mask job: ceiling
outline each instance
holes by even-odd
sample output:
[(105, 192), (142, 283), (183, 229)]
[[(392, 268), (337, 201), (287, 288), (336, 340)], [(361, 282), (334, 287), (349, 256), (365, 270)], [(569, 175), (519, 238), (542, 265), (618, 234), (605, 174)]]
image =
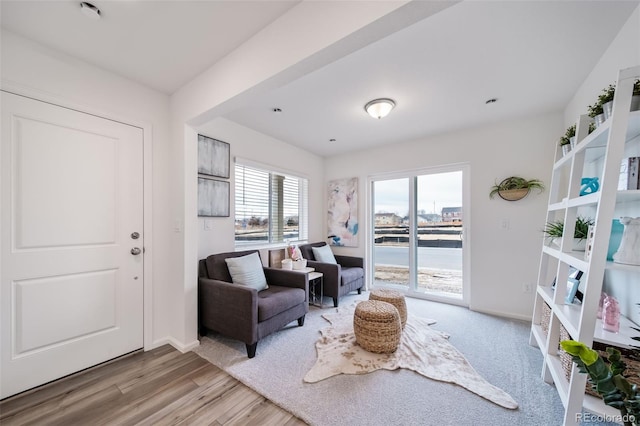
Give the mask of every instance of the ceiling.
[[(329, 156), (379, 145), (404, 141), (529, 115), (562, 110), (637, 6), (639, 1), (464, 1), (395, 33), (339, 60), (274, 90), (253, 97), (243, 107), (224, 115), (229, 120), (323, 156)], [(298, 3), (292, 1), (92, 1), (102, 12), (102, 20), (93, 21), (81, 15), (78, 1), (1, 1), (2, 26), (16, 33), (166, 93), (171, 94)], [(365, 103), (377, 97), (390, 97), (398, 104), (388, 117), (377, 121), (363, 112)], [(484, 101), (496, 97), (497, 102), (487, 105)], [(280, 108), (282, 113), (274, 113), (272, 108)]]

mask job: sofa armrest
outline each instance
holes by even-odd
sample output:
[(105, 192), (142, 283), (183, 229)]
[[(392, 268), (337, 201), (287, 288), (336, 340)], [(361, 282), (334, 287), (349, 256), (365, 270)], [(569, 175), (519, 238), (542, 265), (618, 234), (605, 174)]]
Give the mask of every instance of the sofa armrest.
[(277, 268), (263, 268), (268, 285), (269, 284), (286, 287), (300, 288), (306, 291), (308, 290), (308, 274)]
[(323, 273), (324, 293), (327, 295), (334, 297), (338, 297), (338, 290), (340, 286), (341, 274), (342, 269), (341, 265), (314, 261), (308, 261), (306, 266), (314, 268), (318, 272)]
[(201, 325), (208, 328), (251, 344), (257, 341), (257, 331), (255, 326), (258, 322), (257, 293), (255, 289), (222, 281), (205, 278), (199, 278), (199, 316)]
[(364, 262), (362, 257), (347, 256), (339, 255), (334, 255), (334, 258), (335, 256), (337, 262), (344, 267), (359, 267), (363, 268), (364, 266)]

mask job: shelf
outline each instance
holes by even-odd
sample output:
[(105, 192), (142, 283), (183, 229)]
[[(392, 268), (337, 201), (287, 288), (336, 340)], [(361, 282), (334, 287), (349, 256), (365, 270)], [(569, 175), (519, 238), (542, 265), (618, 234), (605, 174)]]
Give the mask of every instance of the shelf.
[(600, 200), (600, 191), (595, 193), (586, 195), (571, 199), (567, 203), (567, 207), (577, 207), (597, 204)]
[(538, 287), (538, 292), (544, 300), (549, 306), (553, 306), (553, 302), (554, 290), (550, 287)]
[(617, 196), (616, 201), (617, 203), (632, 202), (636, 202), (640, 201), (640, 190), (621, 190), (617, 192)]
[(620, 321), (620, 329), (619, 333), (614, 333), (603, 330), (602, 325), (602, 320), (598, 319), (596, 321), (594, 336), (594, 341), (596, 341), (608, 345), (620, 347), (629, 348), (633, 345), (639, 344), (639, 342), (632, 339), (633, 336), (640, 336), (640, 332), (635, 331), (630, 327), (638, 327), (637, 325), (624, 316), (621, 316)]

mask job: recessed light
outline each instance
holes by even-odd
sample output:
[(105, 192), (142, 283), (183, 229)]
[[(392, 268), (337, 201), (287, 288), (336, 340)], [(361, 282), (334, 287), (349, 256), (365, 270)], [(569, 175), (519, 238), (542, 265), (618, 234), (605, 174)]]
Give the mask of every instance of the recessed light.
[(329, 142), (336, 142), (336, 139), (335, 138), (331, 138), (330, 140), (329, 138)]
[(80, 2), (81, 11), (84, 15), (94, 20), (99, 20), (101, 17), (101, 13), (99, 9), (97, 7), (90, 3), (86, 2), (82, 2), (81, 4)]
[(497, 102), (498, 99), (496, 98), (492, 98), (485, 101), (485, 104), (491, 104)]
[(281, 109), (276, 107), (277, 108), (273, 108), (272, 111), (275, 113), (282, 113), (282, 110)]

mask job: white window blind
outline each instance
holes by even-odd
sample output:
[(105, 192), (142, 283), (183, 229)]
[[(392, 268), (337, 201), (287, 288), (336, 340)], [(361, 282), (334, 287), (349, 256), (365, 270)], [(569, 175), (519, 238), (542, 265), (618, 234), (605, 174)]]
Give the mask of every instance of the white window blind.
[(301, 241), (307, 239), (308, 219), (308, 184), (307, 179), (298, 177), (237, 162), (235, 166), (235, 246), (265, 243), (279, 243), (287, 241)]

